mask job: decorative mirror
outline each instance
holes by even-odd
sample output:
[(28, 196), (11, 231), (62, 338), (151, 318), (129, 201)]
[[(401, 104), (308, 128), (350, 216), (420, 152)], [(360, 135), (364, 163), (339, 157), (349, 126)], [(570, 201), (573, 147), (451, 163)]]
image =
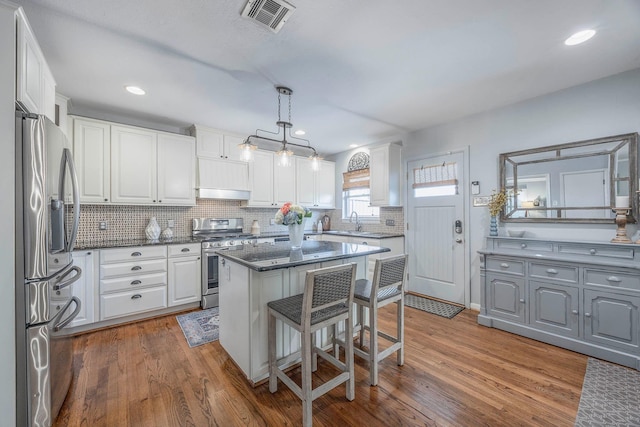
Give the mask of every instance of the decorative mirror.
[(615, 221), (614, 208), (630, 207), (626, 222), (635, 222), (638, 211), (637, 133), (626, 134), (500, 154), (500, 183), (509, 196), (507, 204), (501, 213), (501, 222), (561, 222), (584, 223), (611, 223)]

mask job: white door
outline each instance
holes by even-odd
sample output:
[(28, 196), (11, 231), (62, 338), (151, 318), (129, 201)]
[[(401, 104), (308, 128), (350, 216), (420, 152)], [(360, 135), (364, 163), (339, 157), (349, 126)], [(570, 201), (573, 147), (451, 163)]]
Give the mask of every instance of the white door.
[[(464, 206), (464, 152), (459, 152), (408, 162), (407, 166), (408, 176), (408, 211), (407, 252), (409, 256), (409, 274), (408, 289), (413, 292), (456, 303), (465, 304), (467, 260), (466, 230)], [(460, 221), (460, 229), (456, 230), (456, 221)], [(416, 180), (418, 187), (414, 188)], [(437, 181), (441, 185), (434, 185)]]

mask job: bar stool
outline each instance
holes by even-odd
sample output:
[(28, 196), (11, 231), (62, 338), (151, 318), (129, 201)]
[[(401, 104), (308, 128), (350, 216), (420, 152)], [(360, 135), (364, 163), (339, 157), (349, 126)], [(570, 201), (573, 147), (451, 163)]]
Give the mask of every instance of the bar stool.
[[(333, 325), (335, 335), (337, 323), (344, 321), (346, 334), (353, 336), (353, 301), (355, 285), (356, 263), (312, 270), (306, 272), (304, 293), (274, 301), (268, 302), (268, 349), (269, 371), (269, 389), (272, 394), (277, 391), (278, 378), (286, 385), (303, 401), (303, 426), (312, 426), (312, 401), (346, 381), (346, 396), (349, 401), (353, 400), (355, 393), (354, 370), (354, 348), (353, 343), (345, 345), (345, 363), (341, 362), (338, 358), (315, 346), (315, 332), (325, 327)], [(276, 361), (276, 318), (301, 334), (301, 351)], [(331, 363), (340, 370), (339, 374), (316, 388), (312, 388), (312, 371), (316, 371), (318, 355)], [(299, 357), (302, 359), (301, 369), (302, 378), (300, 386), (286, 375), (280, 367)]]
[[(354, 301), (357, 305), (357, 323), (353, 331), (359, 332), (359, 347), (354, 348), (355, 354), (369, 360), (370, 385), (376, 386), (378, 382), (378, 363), (391, 354), (397, 351), (397, 364), (401, 367), (404, 363), (404, 283), (406, 276), (407, 254), (389, 257), (376, 260), (374, 272), (372, 281), (365, 279), (357, 280), (354, 295)], [(394, 337), (378, 330), (377, 319), (378, 309), (394, 302), (397, 306), (397, 313), (396, 336)], [(382, 351), (378, 351), (378, 336), (392, 343), (392, 344)], [(341, 341), (337, 339), (334, 344), (334, 353), (338, 353), (338, 345), (348, 345), (350, 340)], [(369, 347), (368, 351), (363, 348), (365, 331), (369, 330)], [(364, 308), (368, 308), (369, 327), (364, 324)]]

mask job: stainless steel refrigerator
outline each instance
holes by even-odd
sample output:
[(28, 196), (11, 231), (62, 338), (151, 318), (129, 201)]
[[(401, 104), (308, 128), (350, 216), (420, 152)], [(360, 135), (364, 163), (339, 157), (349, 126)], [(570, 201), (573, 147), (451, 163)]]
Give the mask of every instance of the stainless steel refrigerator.
[(77, 233), (80, 213), (78, 183), (69, 144), (63, 132), (46, 117), (16, 112), (16, 279), (17, 426), (50, 426), (55, 420), (69, 389), (73, 375), (73, 352), (71, 339), (66, 328), (79, 312), (81, 303), (72, 293), (72, 284), (81, 277), (81, 270), (72, 264), (72, 253)]

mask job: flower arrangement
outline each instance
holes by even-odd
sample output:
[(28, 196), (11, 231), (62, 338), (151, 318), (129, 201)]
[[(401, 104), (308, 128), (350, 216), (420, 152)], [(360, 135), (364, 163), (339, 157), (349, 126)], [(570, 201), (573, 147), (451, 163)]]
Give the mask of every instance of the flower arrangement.
[(492, 217), (498, 215), (505, 205), (508, 199), (508, 194), (507, 196), (506, 192), (504, 188), (497, 192), (493, 190), (491, 197), (488, 203), (489, 212)]
[(275, 220), (276, 224), (288, 225), (297, 224), (302, 224), (303, 218), (312, 216), (311, 210), (305, 207), (299, 205), (295, 205), (290, 202), (287, 202), (278, 210), (275, 216)]

